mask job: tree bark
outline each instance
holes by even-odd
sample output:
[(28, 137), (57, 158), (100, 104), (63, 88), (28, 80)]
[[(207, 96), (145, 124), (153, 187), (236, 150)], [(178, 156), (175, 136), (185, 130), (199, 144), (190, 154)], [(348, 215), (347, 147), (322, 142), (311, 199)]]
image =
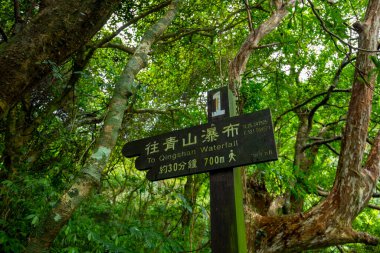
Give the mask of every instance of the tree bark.
[[(369, 0), (367, 11), (364, 22), (354, 24), (359, 34), (359, 50), (356, 62), (354, 79), (346, 126), (343, 138), (335, 182), (332, 191), (326, 199), (307, 212), (285, 216), (263, 216), (248, 209), (246, 216), (248, 231), (254, 231), (253, 238), (249, 241), (254, 245), (248, 245), (249, 252), (294, 252), (348, 243), (362, 243), (373, 245), (378, 243), (378, 239), (364, 233), (357, 232), (352, 229), (352, 222), (368, 203), (380, 174), (380, 131), (377, 137), (364, 167), (362, 165), (371, 111), (371, 105), (376, 75), (370, 56), (374, 56), (377, 49), (380, 24), (380, 0)], [(252, 51), (258, 44), (260, 39), (276, 27), (289, 11), (286, 7), (277, 6), (277, 11), (265, 22), (249, 35), (235, 58), (230, 65), (230, 86), (237, 95), (240, 82), (240, 77), (244, 71), (249, 57)], [(307, 123), (304, 130), (306, 137), (310, 130), (312, 121)], [(303, 157), (296, 157), (296, 163), (302, 163)], [(304, 147), (296, 147), (296, 150)]]
[(0, 115), (3, 116), (16, 102), (20, 101), (25, 91), (33, 88), (47, 74), (51, 72), (51, 66), (46, 62), (49, 61), (59, 65), (63, 63), (77, 50), (88, 42), (93, 36), (107, 21), (119, 0), (87, 0), (83, 1), (65, 0), (59, 0), (51, 3), (44, 7), (21, 31), (17, 33), (6, 42), (0, 44), (0, 74), (1, 78), (0, 83)]
[[(268, 34), (279, 26), (281, 22), (289, 13), (289, 8), (293, 7), (295, 3), (295, 0), (290, 0), (286, 2), (276, 1), (276, 8), (270, 17), (257, 28), (250, 32), (247, 38), (242, 45), (234, 58), (229, 65), (229, 88), (234, 92), (235, 96), (239, 97), (239, 90), (241, 82), (241, 77), (245, 70), (250, 56), (254, 50), (258, 47), (261, 40)], [(256, 230), (257, 225), (255, 219), (258, 211), (261, 214), (267, 213), (270, 208), (270, 204), (273, 200), (266, 190), (265, 185), (259, 178), (252, 178), (252, 179), (246, 181), (248, 182), (245, 189), (246, 195), (245, 197), (246, 201), (244, 209), (245, 215), (247, 246), (248, 252), (254, 252), (254, 245), (256, 238), (254, 235)], [(239, 100), (240, 105), (238, 107), (241, 111), (243, 106)]]
[(258, 47), (259, 41), (276, 28), (278, 27), (281, 22), (289, 13), (289, 8), (293, 7), (296, 1), (294, 0), (290, 0), (286, 2), (283, 2), (279, 0), (276, 0), (277, 9), (273, 12), (269, 19), (264, 22), (256, 29), (250, 33), (245, 41), (242, 45), (239, 51), (233, 60), (230, 64), (229, 69), (229, 87), (235, 94), (238, 98), (238, 90), (240, 86), (241, 80), (241, 76), (244, 72), (249, 58), (253, 50)]
[[(32, 110), (40, 106), (30, 99), (30, 92), (24, 92), (22, 101), (9, 110), (5, 120), (7, 123), (7, 128), (5, 132), (5, 148), (3, 153), (5, 170), (0, 170), (0, 179), (4, 179), (8, 178), (18, 171), (22, 167), (25, 171), (31, 168), (45, 150), (42, 148), (34, 149), (25, 155), (25, 147), (35, 133), (34, 132), (40, 125), (44, 117), (51, 114), (58, 109), (61, 108), (71, 116), (73, 110), (71, 101), (75, 100), (74, 89), (75, 85), (82, 76), (82, 71), (86, 68), (88, 63), (91, 59), (97, 49), (103, 46), (117, 36), (124, 29), (150, 14), (158, 11), (168, 6), (172, 1), (166, 1), (155, 6), (135, 17), (129, 20), (114, 32), (93, 43), (89, 43), (77, 50), (71, 58), (72, 64), (71, 71), (71, 75), (66, 77), (65, 85), (58, 85), (61, 89), (54, 98), (44, 109), (37, 117), (32, 116)], [(39, 87), (45, 84), (52, 83), (44, 78), (37, 86)], [(135, 47), (128, 52), (133, 55)], [(58, 90), (57, 84), (53, 90)], [(103, 117), (97, 121), (103, 121)]]
[(75, 210), (84, 200), (90, 196), (92, 189), (100, 183), (101, 174), (110, 156), (112, 150), (115, 146), (127, 106), (128, 99), (133, 93), (135, 88), (134, 79), (137, 73), (147, 65), (148, 54), (152, 45), (161, 35), (166, 29), (174, 18), (178, 10), (180, 0), (173, 1), (164, 17), (161, 19), (146, 32), (135, 52), (129, 61), (116, 85), (113, 96), (110, 102), (109, 109), (100, 136), (95, 145), (91, 156), (86, 163), (71, 187), (62, 196), (59, 203), (52, 210), (36, 231), (30, 237), (26, 252), (42, 252), (49, 247), (61, 229), (67, 222)]
[(362, 167), (363, 155), (365, 147), (372, 104), (372, 99), (376, 74), (373, 70), (375, 65), (371, 62), (370, 56), (375, 54), (377, 46), (378, 31), (380, 27), (380, 0), (369, 1), (365, 21), (357, 25), (359, 29), (359, 46), (362, 50), (358, 52), (352, 92), (347, 119), (335, 181), (332, 191), (326, 199), (306, 213), (280, 217), (266, 217), (253, 214), (256, 228), (256, 252), (292, 252), (348, 243), (362, 243), (373, 245), (378, 244), (378, 239), (364, 233), (354, 231), (351, 223), (368, 203), (379, 176), (380, 166), (380, 132), (373, 145), (371, 152), (364, 167)]
[[(373, 180), (377, 180), (379, 171), (362, 168), (362, 163), (366, 142), (372, 106), (373, 91), (374, 91), (377, 73), (373, 71), (375, 66), (370, 57), (377, 54), (373, 52), (359, 51), (356, 62), (354, 80), (344, 136), (343, 137), (340, 157), (337, 170), (337, 174), (333, 189), (333, 196), (338, 202), (342, 203), (341, 207), (345, 209), (349, 206), (347, 225), (350, 225), (351, 222), (367, 203), (371, 195), (374, 184)], [(360, 27), (359, 32), (359, 48), (371, 51), (376, 51), (378, 46), (378, 37), (380, 25), (380, 1), (374, 0), (369, 2), (367, 9), (366, 18), (363, 23), (356, 23), (356, 27)]]

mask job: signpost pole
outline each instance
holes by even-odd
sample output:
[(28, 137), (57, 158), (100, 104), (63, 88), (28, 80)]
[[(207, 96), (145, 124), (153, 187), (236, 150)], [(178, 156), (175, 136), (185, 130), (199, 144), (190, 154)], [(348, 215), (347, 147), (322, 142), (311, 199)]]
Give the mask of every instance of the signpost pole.
[[(222, 170), (210, 171), (210, 195), (211, 217), (211, 247), (213, 253), (247, 253), (243, 205), (242, 181), (240, 168), (227, 168)], [(227, 86), (219, 89), (208, 92), (208, 118), (209, 122), (213, 122), (233, 116), (236, 116), (236, 99)]]

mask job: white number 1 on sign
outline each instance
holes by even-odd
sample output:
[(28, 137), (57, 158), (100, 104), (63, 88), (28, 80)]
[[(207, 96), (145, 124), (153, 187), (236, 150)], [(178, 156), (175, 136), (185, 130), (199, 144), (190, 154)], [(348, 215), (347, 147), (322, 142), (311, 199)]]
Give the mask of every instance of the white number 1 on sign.
[(223, 115), (225, 114), (225, 110), (221, 110), (221, 94), (219, 90), (218, 92), (216, 92), (213, 96), (213, 102), (215, 110), (215, 111), (212, 112), (212, 117), (214, 117), (218, 116)]

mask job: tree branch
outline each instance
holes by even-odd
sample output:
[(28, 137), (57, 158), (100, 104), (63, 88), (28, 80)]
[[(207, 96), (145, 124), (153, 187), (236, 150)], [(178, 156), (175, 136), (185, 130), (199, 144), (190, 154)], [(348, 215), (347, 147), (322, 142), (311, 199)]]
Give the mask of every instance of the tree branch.
[[(348, 224), (355, 218), (368, 203), (379, 176), (380, 160), (378, 156), (380, 147), (380, 136), (378, 134), (371, 151), (364, 169), (363, 168), (364, 153), (367, 145), (368, 130), (372, 111), (373, 89), (376, 82), (377, 74), (374, 63), (372, 62), (371, 57), (376, 55), (375, 53), (378, 46), (378, 40), (380, 25), (380, 1), (376, 0), (369, 0), (365, 17), (362, 24), (363, 28), (359, 33), (358, 47), (366, 50), (358, 50), (355, 66), (354, 81), (353, 79), (352, 90), (342, 142), (341, 149), (334, 185), (329, 198), (336, 199), (339, 203), (337, 212), (342, 214), (341, 218)], [(361, 196), (359, 202), (356, 196)], [(364, 83), (363, 79), (368, 80)]]
[[(232, 20), (230, 24), (226, 25), (229, 20), (234, 17), (239, 13), (247, 10), (246, 8), (242, 9), (239, 9), (229, 14), (221, 23), (216, 25), (212, 27), (196, 28), (183, 28), (174, 33), (166, 34), (161, 36), (160, 40), (164, 42), (161, 43), (171, 43), (189, 35), (198, 34), (202, 36), (211, 37), (215, 36), (216, 34), (220, 34), (233, 28), (244, 21), (246, 19), (236, 21)], [(248, 6), (249, 9), (254, 9), (252, 8), (259, 9), (265, 11), (261, 6), (261, 2), (253, 6)]]
[(142, 114), (146, 113), (151, 114), (169, 114), (175, 111), (177, 111), (180, 109), (176, 108), (169, 108), (165, 110), (151, 109), (132, 109), (127, 112), (127, 113), (136, 114)]
[(278, 9), (264, 22), (256, 29), (250, 33), (244, 43), (243, 43), (234, 59), (229, 66), (229, 87), (235, 94), (238, 98), (238, 91), (240, 87), (241, 81), (241, 76), (244, 72), (249, 58), (252, 52), (258, 45), (262, 38), (278, 27), (281, 22), (284, 18), (289, 13), (289, 9), (294, 5), (296, 1), (290, 0), (285, 3)]
[(20, 5), (18, 0), (15, 0), (13, 1), (14, 5), (14, 16), (15, 24), (23, 23), (22, 22), (22, 20), (20, 12)]
[[(320, 93), (315, 95), (301, 103), (287, 110), (279, 115), (276, 119), (274, 125), (276, 126), (278, 121), (284, 116), (288, 113), (296, 110), (302, 107), (311, 102), (317, 98), (325, 95), (329, 92), (327, 91)], [(330, 92), (337, 93), (341, 92), (344, 93), (350, 93), (351, 91), (351, 89), (335, 89)]]
[(308, 130), (312, 129), (313, 122), (313, 118), (316, 112), (319, 108), (327, 103), (332, 93), (338, 84), (340, 77), (341, 74), (344, 68), (354, 60), (355, 58), (350, 59), (350, 55), (348, 54), (347, 54), (336, 72), (334, 76), (333, 83), (329, 88), (325, 95), (325, 97), (318, 103), (312, 108), (308, 116)]
[(316, 141), (312, 143), (308, 144), (302, 148), (302, 152), (303, 151), (313, 146), (320, 145), (322, 145), (330, 143), (335, 141), (343, 139), (342, 138), (342, 136), (337, 136), (333, 137), (329, 139), (327, 139)]
[[(206, 32), (211, 32), (216, 30), (216, 27), (207, 27), (203, 28), (183, 28), (178, 30), (177, 32), (173, 33), (166, 34), (160, 37), (161, 42), (162, 41), (166, 41), (172, 42), (178, 40), (183, 37), (197, 33)], [(211, 33), (202, 33), (203, 36), (211, 37), (215, 34)], [(173, 39), (171, 40), (169, 41), (169, 39)]]
[(84, 200), (92, 193), (92, 189), (100, 182), (101, 174), (105, 167), (108, 161), (112, 151), (116, 144), (128, 103), (128, 99), (133, 95), (135, 83), (134, 82), (135, 77), (140, 70), (146, 66), (148, 59), (147, 55), (152, 45), (156, 40), (166, 29), (174, 18), (178, 10), (180, 0), (174, 0), (166, 14), (151, 27), (146, 32), (136, 50), (135, 54), (129, 60), (127, 65), (124, 69), (122, 74), (115, 86), (114, 92), (110, 102), (107, 114), (104, 121), (104, 125), (93, 149), (92, 155), (87, 159), (85, 164), (69, 189), (62, 195), (58, 204), (49, 213), (46, 218), (40, 223), (36, 233), (30, 237), (28, 247), (24, 250), (27, 252), (40, 252), (50, 247), (51, 244), (61, 229), (67, 222), (73, 213)]
[(220, 34), (224, 32), (233, 28), (239, 24), (244, 22), (244, 19), (234, 22), (232, 22), (228, 25), (224, 27), (223, 26), (229, 18), (225, 18), (227, 19), (224, 21), (219, 25), (213, 27), (195, 28), (183, 28), (174, 33), (164, 34), (166, 35), (161, 36), (160, 40), (164, 43), (171, 43), (189, 35), (198, 34), (202, 36), (210, 37), (210, 38), (214, 37), (217, 33)]
[(157, 5), (145, 12), (133, 18), (123, 25), (121, 26), (115, 31), (110, 35), (101, 39), (102, 40), (98, 41), (94, 47), (95, 48), (99, 48), (101, 47), (108, 42), (109, 42), (114, 38), (122, 31), (129, 26), (135, 23), (141, 19), (149, 15), (150, 14), (158, 11), (169, 5), (172, 1), (169, 0), (161, 3)]
[(327, 143), (326, 142), (325, 146), (336, 155), (339, 156), (339, 152), (336, 151), (332, 146)]
[(329, 192), (323, 189), (322, 187), (318, 186), (317, 187), (317, 192), (319, 196), (326, 197), (329, 195)]
[(372, 209), (379, 210), (380, 210), (380, 206), (379, 206), (372, 204), (368, 204), (367, 207)]
[(271, 217), (256, 215), (252, 218), (258, 228), (256, 235), (255, 248), (257, 253), (294, 252), (321, 248), (349, 243), (364, 243), (368, 245), (377, 245), (378, 239), (367, 234), (354, 231), (351, 227), (345, 226), (342, 222), (337, 220), (336, 213), (334, 209), (334, 203), (331, 199), (325, 198), (323, 205), (318, 205), (308, 212), (280, 217)]
[(108, 43), (103, 44), (102, 47), (103, 48), (112, 48), (120, 50), (130, 55), (133, 55), (136, 49), (137, 48), (128, 47), (122, 44), (108, 42)]
[(342, 246), (338, 245), (336, 246), (340, 253), (345, 253), (345, 252)]
[(248, 0), (244, 0), (244, 4), (247, 11), (247, 18), (249, 30), (251, 33), (253, 30), (252, 19), (251, 14), (251, 10), (248, 3)]
[[(130, 107), (126, 109), (126, 113), (129, 114), (163, 114), (163, 115), (172, 113), (174, 111), (180, 110), (176, 108), (164, 110), (152, 109), (134, 109), (131, 107)], [(83, 116), (79, 121), (79, 125), (88, 124), (93, 124), (100, 123), (104, 121), (104, 115), (96, 115), (90, 114), (88, 115), (83, 115)]]
[(363, 244), (375, 246), (378, 245), (379, 241), (379, 239), (366, 233), (360, 232), (356, 232), (355, 235), (356, 242), (361, 243), (365, 243)]
[[(0, 48), (0, 74), (1, 78), (0, 83), (0, 117), (5, 115), (23, 96), (26, 91), (30, 90), (53, 70), (47, 64), (43, 64), (44, 61), (48, 60), (58, 65), (62, 64), (70, 57), (81, 47), (86, 44), (108, 19), (119, 0), (108, 0), (100, 1), (86, 0), (80, 1), (72, 0), (60, 1), (54, 1), (54, 5), (49, 5), (37, 14), (33, 19), (26, 23), (24, 28), (12, 37), (12, 43), (9, 42)], [(49, 24), (50, 33), (46, 31), (47, 27), (40, 24)], [(78, 13), (85, 13), (85, 15), (78, 18)], [(25, 43), (25, 37), (30, 41), (34, 43)], [(76, 10), (67, 12), (64, 10)]]
[[(321, 186), (317, 186), (317, 192), (319, 196), (327, 197), (330, 193), (321, 187)], [(379, 198), (380, 196), (380, 194), (378, 193), (373, 193), (372, 196), (372, 198)]]
[[(332, 38), (336, 38), (338, 41), (352, 49), (365, 52), (380, 52), (380, 51), (376, 50), (370, 50), (358, 47), (356, 47), (345, 41), (337, 35), (330, 31), (326, 26), (323, 20), (320, 16), (315, 8), (314, 4), (310, 1), (312, 0), (307, 0), (308, 4), (309, 3), (313, 13), (321, 24), (323, 30), (329, 34)], [(355, 27), (357, 31), (359, 29), (354, 26), (354, 29)], [(357, 24), (356, 26), (358, 26)]]

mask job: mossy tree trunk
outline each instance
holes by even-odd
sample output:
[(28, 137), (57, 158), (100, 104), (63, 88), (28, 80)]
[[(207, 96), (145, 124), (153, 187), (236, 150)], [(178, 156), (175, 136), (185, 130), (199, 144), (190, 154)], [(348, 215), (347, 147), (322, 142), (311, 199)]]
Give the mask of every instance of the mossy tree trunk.
[(147, 30), (134, 54), (130, 59), (122, 74), (115, 88), (108, 110), (101, 133), (92, 151), (92, 154), (69, 189), (62, 195), (59, 202), (56, 207), (51, 210), (49, 214), (30, 237), (28, 246), (25, 252), (42, 252), (48, 249), (61, 229), (67, 222), (73, 213), (80, 204), (91, 195), (92, 190), (100, 183), (101, 174), (107, 163), (111, 153), (116, 143), (127, 107), (129, 97), (134, 93), (135, 87), (134, 79), (138, 72), (147, 65), (148, 54), (152, 45), (164, 32), (174, 18), (178, 10), (180, 0), (173, 1), (165, 15), (155, 24), (151, 28)]

